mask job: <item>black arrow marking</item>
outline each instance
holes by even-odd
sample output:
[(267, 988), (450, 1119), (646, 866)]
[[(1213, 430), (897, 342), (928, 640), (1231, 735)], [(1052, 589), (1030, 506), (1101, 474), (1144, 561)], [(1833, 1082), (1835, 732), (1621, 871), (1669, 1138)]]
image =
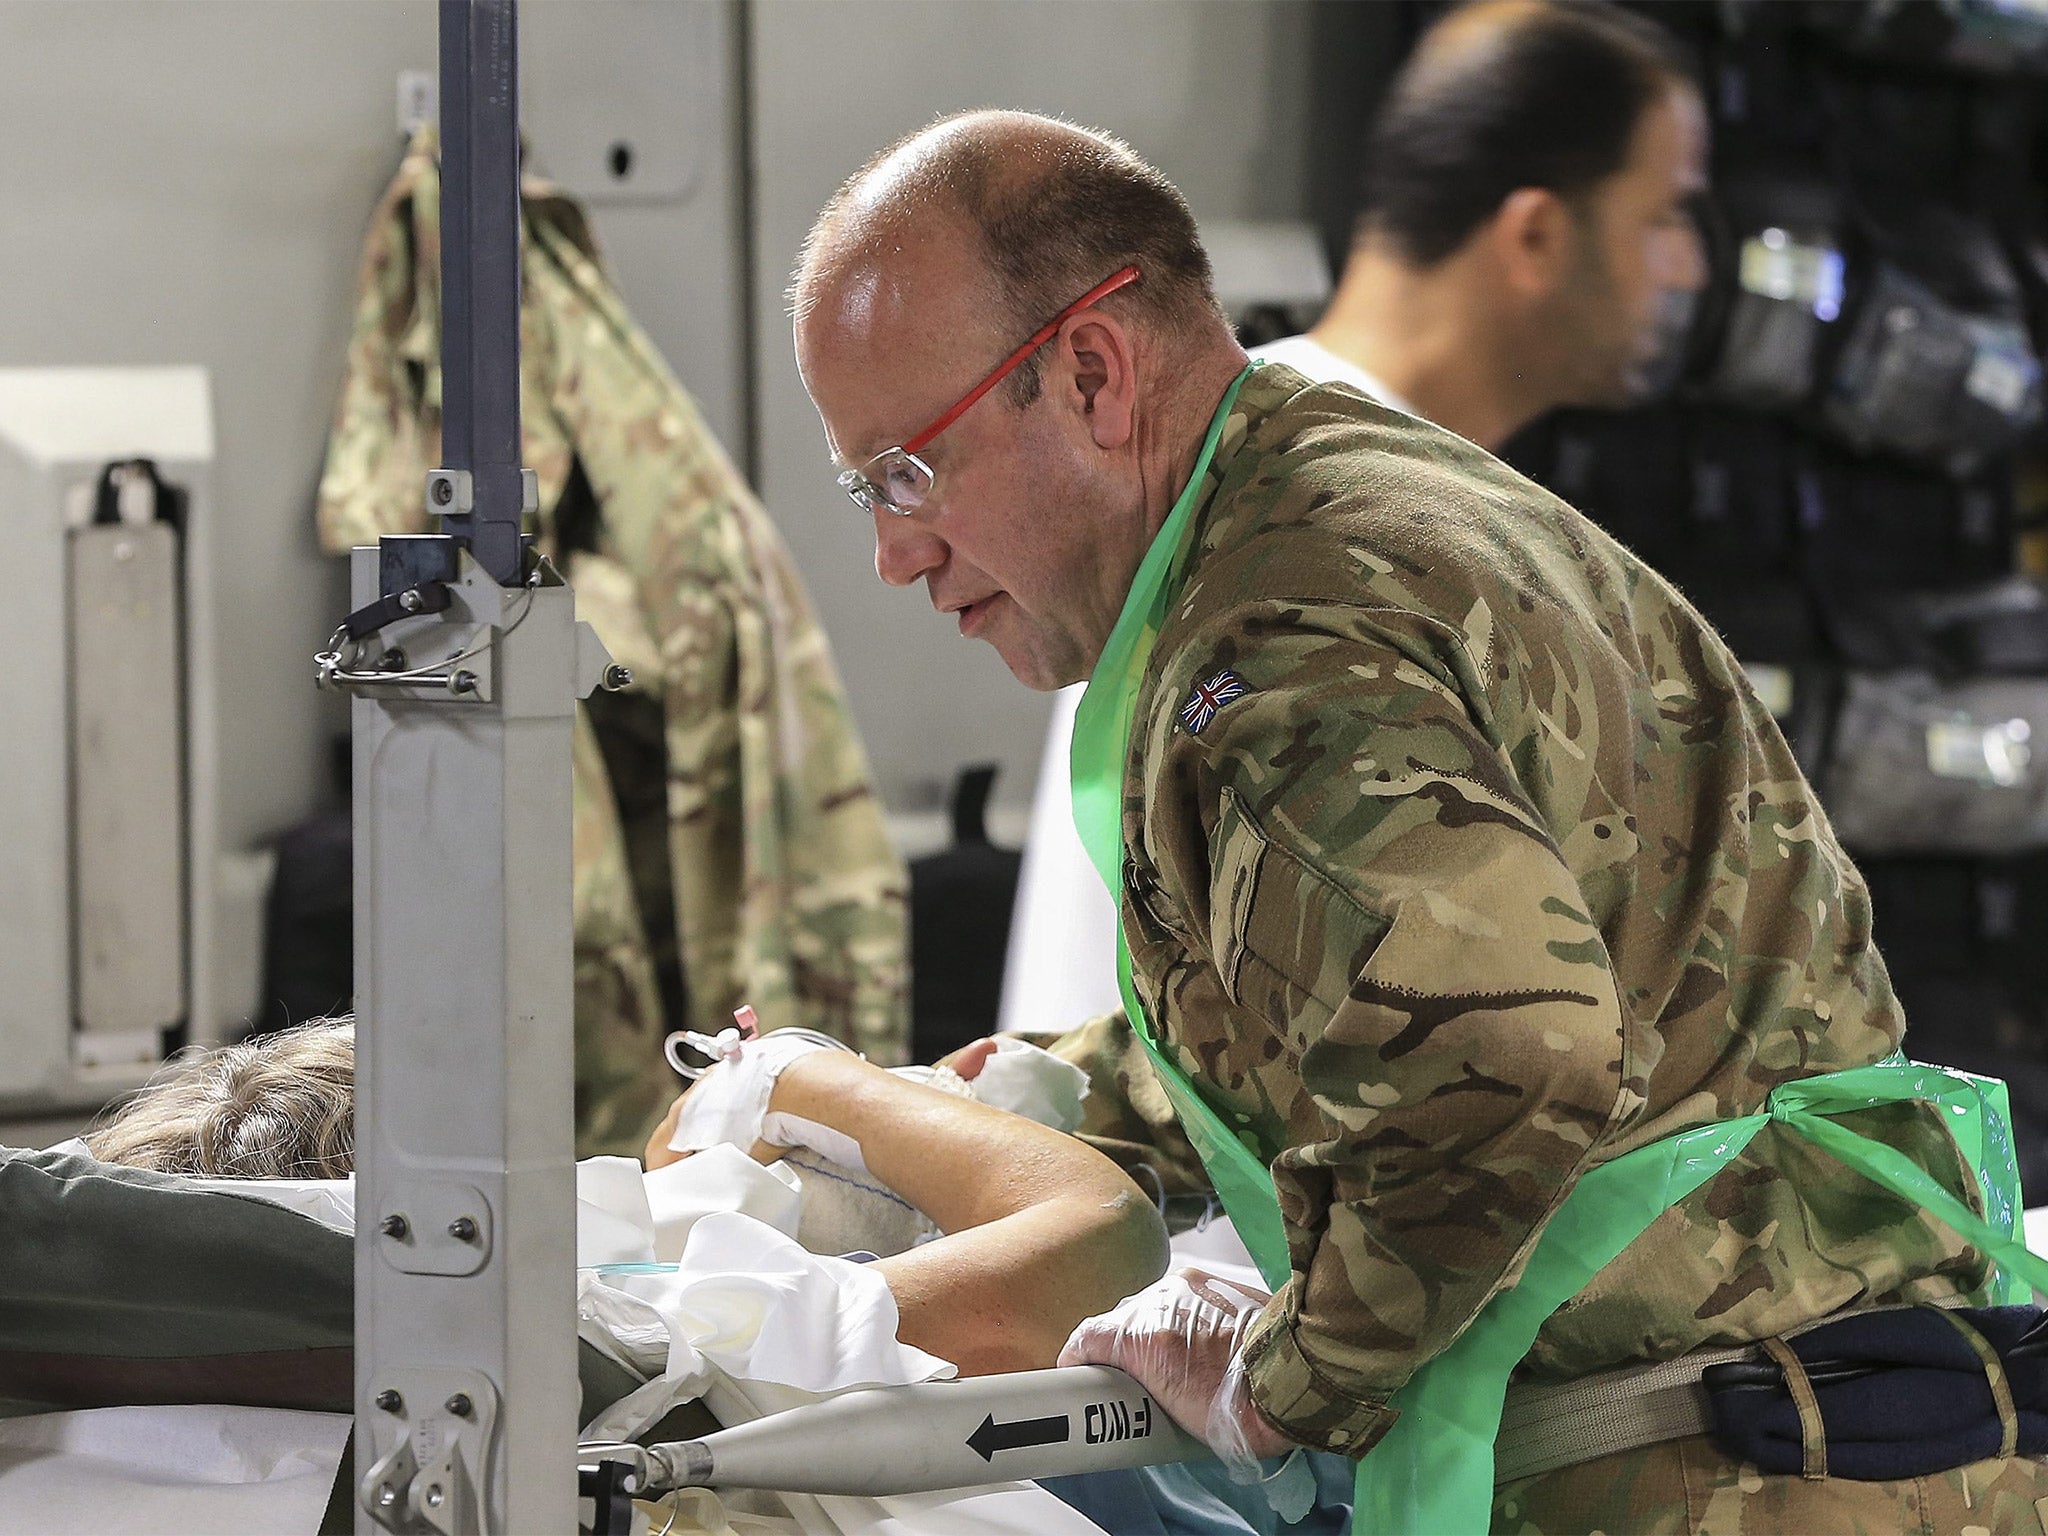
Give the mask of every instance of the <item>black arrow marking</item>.
[(1002, 1450), (1063, 1443), (1070, 1439), (1070, 1419), (1066, 1414), (998, 1425), (990, 1413), (965, 1443), (987, 1462), (992, 1462), (995, 1453)]

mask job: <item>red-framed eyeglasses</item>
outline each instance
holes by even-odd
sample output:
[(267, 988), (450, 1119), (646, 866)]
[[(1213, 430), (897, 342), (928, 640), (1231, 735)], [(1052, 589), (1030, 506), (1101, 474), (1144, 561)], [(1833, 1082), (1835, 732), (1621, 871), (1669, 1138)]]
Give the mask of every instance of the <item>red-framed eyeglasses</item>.
[(1134, 264), (1125, 266), (1060, 311), (931, 424), (900, 445), (886, 449), (857, 468), (846, 469), (836, 481), (867, 513), (883, 510), (907, 516), (928, 498), (935, 476), (920, 454), (924, 448), (1048, 341), (1068, 319), (1141, 278), (1140, 269)]

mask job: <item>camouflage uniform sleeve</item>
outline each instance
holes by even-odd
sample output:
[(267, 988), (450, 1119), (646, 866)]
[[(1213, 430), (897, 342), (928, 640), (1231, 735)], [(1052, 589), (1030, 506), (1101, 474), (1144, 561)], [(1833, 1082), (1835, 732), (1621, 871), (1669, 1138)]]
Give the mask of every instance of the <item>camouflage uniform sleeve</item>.
[(1242, 1075), (1259, 1086), (1285, 1128), (1272, 1172), (1285, 1223), (1292, 1274), (1246, 1337), (1245, 1357), (1253, 1399), (1273, 1423), (1301, 1443), (1360, 1456), (1393, 1422), (1385, 1401), (1516, 1276), (1541, 1229), (1631, 1099), (1621, 1011), (1602, 936), (1510, 760), (1484, 729), (1486, 691), (1457, 631), (1421, 614), (1254, 603), (1203, 629), (1192, 649), (1209, 663), (1234, 668), (1248, 689), (1197, 736), (1175, 731), (1161, 782), (1185, 784), (1202, 866), (1185, 869), (1186, 896), (1240, 1017), (1223, 1051), (1248, 1051)]
[(1125, 1014), (1121, 1010), (1098, 1017), (1065, 1034), (1022, 1036), (1088, 1073), (1089, 1089), (1082, 1102), (1082, 1123), (1075, 1133), (1121, 1166), (1141, 1187), (1164, 1201), (1185, 1196), (1206, 1196), (1211, 1188), (1197, 1153), (1193, 1150)]
[[(798, 1024), (830, 1034), (888, 1066), (908, 1059), (907, 874), (889, 836), (828, 648), (799, 589), (751, 593), (736, 580), (707, 583), (685, 578), (662, 586), (660, 623), (666, 676), (673, 876), (695, 1027), (716, 1029), (741, 1001), (753, 1005), (766, 1028)], [(772, 552), (779, 577), (788, 563), (777, 541)], [(741, 508), (732, 520), (766, 515)]]
[(423, 483), (431, 449), (423, 423), (425, 359), (439, 342), (436, 318), (422, 311), (410, 237), (418, 169), (410, 156), (373, 216), (363, 251), (346, 364), (316, 499), (316, 529), (322, 550), (334, 554), (377, 541), (384, 532), (420, 532), (428, 523)]

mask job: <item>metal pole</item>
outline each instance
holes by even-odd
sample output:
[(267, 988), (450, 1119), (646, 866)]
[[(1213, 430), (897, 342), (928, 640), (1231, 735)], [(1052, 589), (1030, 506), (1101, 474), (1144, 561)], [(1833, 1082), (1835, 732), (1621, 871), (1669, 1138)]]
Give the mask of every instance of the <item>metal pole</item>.
[(442, 310), (443, 466), (469, 479), (467, 497), (459, 480), (431, 482), (432, 509), (443, 514), (443, 531), (466, 543), (475, 559), (503, 585), (515, 585), (520, 575), (519, 521), (526, 507), (521, 466), (519, 363), (520, 333), (520, 229), (516, 17), (513, 0), (440, 0), (440, 100), (442, 147)]
[(442, 0), (444, 461), (423, 490), (445, 533), (388, 537), (352, 556), (353, 613), (322, 660), (322, 679), (353, 691), (357, 1079), (356, 1418), (357, 1532), (573, 1532), (577, 1487), (565, 1464), (577, 1428), (571, 994), (571, 732), (574, 702), (609, 660), (576, 618), (570, 589), (522, 547), (518, 529), (531, 480), (520, 468), (518, 154), (512, 0)]
[(632, 1474), (631, 1489), (659, 1492), (678, 1487), (736, 1487), (836, 1496), (882, 1497), (1207, 1458), (1211, 1452), (1166, 1415), (1137, 1381), (1123, 1371), (1105, 1366), (1082, 1366), (859, 1390), (720, 1430), (702, 1439), (645, 1446), (592, 1444), (579, 1448), (582, 1461), (617, 1460)]

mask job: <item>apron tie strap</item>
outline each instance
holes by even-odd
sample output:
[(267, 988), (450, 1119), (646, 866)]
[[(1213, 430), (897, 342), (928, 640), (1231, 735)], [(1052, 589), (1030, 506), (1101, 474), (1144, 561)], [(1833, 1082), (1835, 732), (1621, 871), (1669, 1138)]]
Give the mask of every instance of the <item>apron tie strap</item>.
[(1809, 1481), (1821, 1481), (1827, 1478), (1825, 1428), (1816, 1395), (1803, 1364), (1783, 1338), (1772, 1337), (1761, 1340), (1761, 1346), (1780, 1367), (1800, 1421), (1804, 1465), (1802, 1476)]
[(1982, 1363), (2000, 1420), (2002, 1435), (2000, 1447), (1996, 1454), (2001, 1459), (2011, 1458), (2016, 1452), (2018, 1433), (2017, 1411), (2007, 1374), (1995, 1349), (1969, 1321), (1948, 1309), (1928, 1307), (1951, 1323), (1970, 1345)]

